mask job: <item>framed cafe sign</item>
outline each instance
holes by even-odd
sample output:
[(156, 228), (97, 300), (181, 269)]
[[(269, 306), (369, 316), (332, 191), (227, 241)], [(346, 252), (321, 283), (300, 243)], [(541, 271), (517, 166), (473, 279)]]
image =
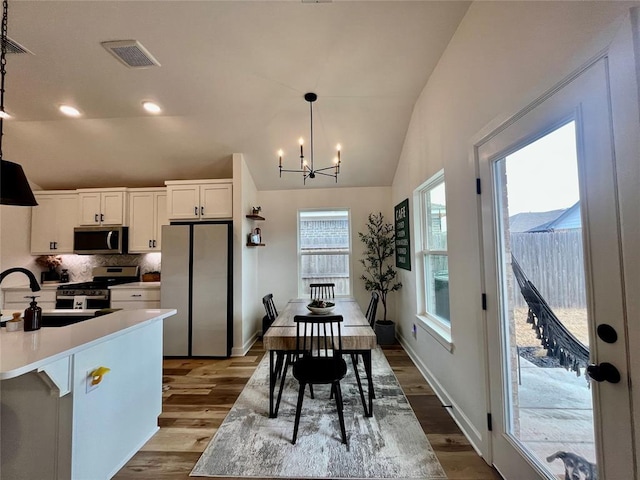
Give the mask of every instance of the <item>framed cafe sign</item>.
[(406, 199), (396, 206), (394, 210), (395, 224), (395, 261), (396, 267), (411, 271), (410, 227), (409, 216), (409, 203), (408, 199)]

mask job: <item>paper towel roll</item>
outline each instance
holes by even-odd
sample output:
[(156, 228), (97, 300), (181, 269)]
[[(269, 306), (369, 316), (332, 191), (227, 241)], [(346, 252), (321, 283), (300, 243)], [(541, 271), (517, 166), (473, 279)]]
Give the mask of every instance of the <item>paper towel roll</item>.
[(87, 309), (87, 296), (85, 295), (75, 295), (73, 299), (73, 309)]

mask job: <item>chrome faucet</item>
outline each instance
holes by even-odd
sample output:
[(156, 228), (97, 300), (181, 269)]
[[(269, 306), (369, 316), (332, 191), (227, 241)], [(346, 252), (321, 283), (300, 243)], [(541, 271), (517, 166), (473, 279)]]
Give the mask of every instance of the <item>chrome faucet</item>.
[(17, 272), (21, 272), (25, 274), (29, 278), (30, 284), (30, 289), (34, 292), (41, 290), (41, 288), (36, 278), (33, 273), (29, 270), (21, 267), (13, 267), (15, 268), (10, 268), (0, 273), (0, 284), (6, 276), (12, 273)]

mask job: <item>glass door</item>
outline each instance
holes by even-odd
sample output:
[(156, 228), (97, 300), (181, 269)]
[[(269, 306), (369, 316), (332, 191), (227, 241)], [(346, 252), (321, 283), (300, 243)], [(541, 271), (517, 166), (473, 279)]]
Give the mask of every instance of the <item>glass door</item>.
[[(482, 183), (491, 189), (482, 195), (483, 229), (491, 398), (493, 463), (506, 478), (594, 479), (598, 478), (633, 478), (630, 408), (626, 366), (626, 351), (615, 181), (606, 80), (606, 59), (601, 60), (532, 107), (477, 148)], [(598, 382), (587, 379), (587, 368)]]

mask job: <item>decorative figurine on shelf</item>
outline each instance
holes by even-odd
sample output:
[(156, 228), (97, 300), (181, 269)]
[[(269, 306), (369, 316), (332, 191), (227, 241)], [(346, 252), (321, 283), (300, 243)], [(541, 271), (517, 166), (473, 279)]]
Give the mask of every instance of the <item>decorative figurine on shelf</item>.
[(260, 244), (261, 242), (261, 232), (260, 228), (255, 228), (250, 236), (250, 242), (253, 244)]
[(56, 269), (62, 264), (62, 260), (60, 256), (54, 255), (43, 255), (38, 257), (35, 260), (38, 265), (47, 269), (41, 273), (41, 283), (50, 282), (60, 282), (60, 275)]
[(260, 215), (261, 211), (261, 206), (255, 206), (257, 207), (252, 207), (252, 215)]

